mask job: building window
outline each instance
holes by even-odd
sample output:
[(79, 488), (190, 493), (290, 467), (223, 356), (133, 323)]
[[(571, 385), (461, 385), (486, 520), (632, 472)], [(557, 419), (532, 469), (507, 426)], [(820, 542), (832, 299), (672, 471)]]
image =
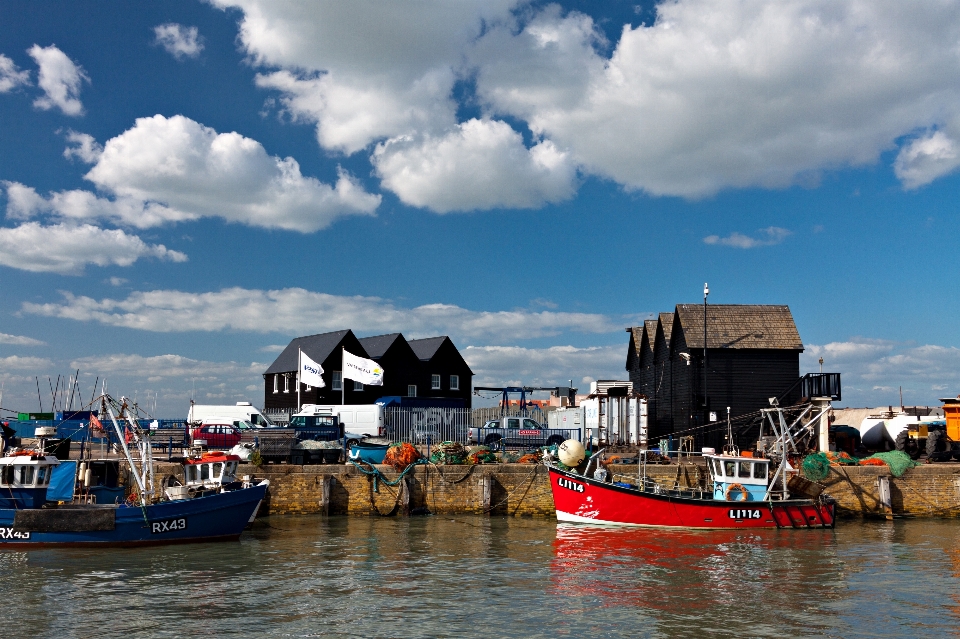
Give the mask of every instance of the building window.
[(408, 385), (407, 396), (410, 397), (416, 397), (417, 395), (417, 389), (416, 385)]
[(362, 383), (354, 380), (353, 385), (353, 390), (356, 391), (362, 391), (364, 387)]
[(273, 390), (274, 394), (279, 392), (279, 379), (280, 375), (276, 373), (273, 377)]
[(342, 390), (342, 371), (333, 371), (333, 375), (331, 387), (332, 390), (337, 391)]
[(459, 390), (459, 375), (450, 375), (450, 390)]
[(438, 374), (432, 374), (431, 377), (431, 390), (441, 390), (441, 376)]
[(288, 393), (289, 391), (289, 383), (290, 379), (289, 375), (284, 375), (284, 393)]

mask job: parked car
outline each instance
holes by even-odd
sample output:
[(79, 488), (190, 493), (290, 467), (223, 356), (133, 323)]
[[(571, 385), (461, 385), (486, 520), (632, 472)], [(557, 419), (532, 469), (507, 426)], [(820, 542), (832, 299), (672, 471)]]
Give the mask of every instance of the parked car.
[(240, 443), (241, 439), (241, 432), (237, 427), (231, 424), (218, 424), (208, 423), (195, 428), (191, 432), (191, 441), (202, 440), (206, 440), (208, 448), (221, 448), (225, 449), (230, 448)]
[(532, 419), (523, 417), (505, 417), (498, 420), (487, 421), (481, 429), (469, 428), (468, 433), (468, 442), (485, 444), (493, 448), (508, 447), (535, 447), (558, 444), (571, 437), (576, 437), (576, 431), (569, 429), (556, 429), (550, 430)]

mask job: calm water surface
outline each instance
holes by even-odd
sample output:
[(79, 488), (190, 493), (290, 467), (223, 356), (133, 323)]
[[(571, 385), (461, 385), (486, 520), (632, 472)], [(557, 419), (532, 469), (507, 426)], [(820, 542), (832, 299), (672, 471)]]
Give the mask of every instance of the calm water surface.
[(932, 637), (960, 635), (960, 521), (841, 522), (836, 531), (688, 532), (622, 530), (559, 526), (548, 520), (432, 516), (423, 518), (269, 517), (235, 543), (137, 549), (0, 552), (0, 600), (4, 606), (2, 636), (73, 637), (179, 637), (183, 636), (332, 637), (679, 637), (730, 636)]

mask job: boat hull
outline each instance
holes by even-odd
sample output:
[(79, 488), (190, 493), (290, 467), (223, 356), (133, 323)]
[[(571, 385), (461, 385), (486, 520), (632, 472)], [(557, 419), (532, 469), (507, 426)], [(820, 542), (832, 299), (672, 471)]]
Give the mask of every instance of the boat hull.
[[(28, 518), (21, 514), (19, 521), (15, 509), (0, 509), (0, 550), (51, 547), (79, 547), (144, 546), (229, 540), (236, 540), (255, 514), (266, 492), (267, 485), (258, 486), (186, 500), (161, 502), (144, 508), (134, 507), (75, 506), (64, 508), (39, 510), (40, 517)], [(42, 522), (30, 530), (30, 519)], [(63, 519), (57, 520), (56, 510), (64, 513)]]
[(702, 498), (670, 492), (658, 494), (599, 481), (550, 467), (549, 471), (557, 518), (561, 522), (643, 527), (717, 529), (791, 528), (832, 528), (834, 524), (834, 503), (810, 500), (757, 501), (717, 501), (708, 493)]

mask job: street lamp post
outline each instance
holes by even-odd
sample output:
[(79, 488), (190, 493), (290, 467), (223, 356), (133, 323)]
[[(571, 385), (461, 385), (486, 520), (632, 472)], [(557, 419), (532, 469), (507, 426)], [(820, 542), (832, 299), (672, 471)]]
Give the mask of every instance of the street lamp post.
[(708, 283), (704, 283), (704, 304), (703, 327), (703, 400), (705, 412), (709, 405), (707, 397), (707, 300), (709, 293)]

